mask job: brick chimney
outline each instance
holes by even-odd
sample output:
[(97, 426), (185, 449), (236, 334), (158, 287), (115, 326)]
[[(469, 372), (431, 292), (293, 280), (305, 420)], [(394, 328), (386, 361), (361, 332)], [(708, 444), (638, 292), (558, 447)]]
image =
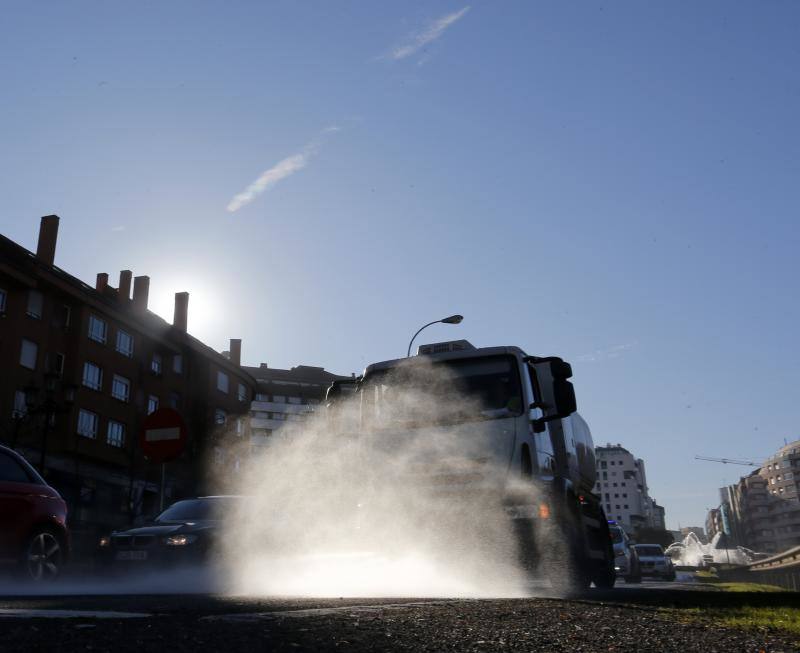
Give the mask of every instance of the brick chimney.
[(230, 339), (230, 354), (229, 358), (232, 363), (237, 366), (241, 366), (241, 349), (242, 339)]
[(56, 248), (59, 223), (60, 218), (56, 215), (49, 215), (41, 218), (36, 255), (41, 261), (49, 265), (53, 266)]
[(187, 331), (188, 319), (188, 312), (189, 292), (179, 292), (175, 294), (174, 309), (173, 326), (184, 333)]
[(118, 293), (119, 298), (129, 301), (131, 288), (132, 274), (131, 270), (124, 270), (120, 272)]
[(108, 285), (108, 273), (97, 273), (96, 278), (96, 290), (101, 293), (103, 293)]
[(138, 276), (134, 277), (133, 292), (133, 304), (135, 309), (141, 311), (146, 311), (148, 302), (150, 277), (146, 276)]

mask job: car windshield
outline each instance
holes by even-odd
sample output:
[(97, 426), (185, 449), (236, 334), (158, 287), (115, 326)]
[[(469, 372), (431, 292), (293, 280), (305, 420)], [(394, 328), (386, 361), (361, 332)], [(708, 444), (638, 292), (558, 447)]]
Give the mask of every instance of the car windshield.
[(155, 521), (160, 523), (169, 522), (204, 521), (222, 520), (223, 516), (236, 507), (242, 499), (232, 497), (215, 497), (178, 501), (156, 517)]
[(661, 547), (657, 545), (638, 545), (636, 548), (639, 555), (649, 557), (659, 557), (665, 555)]
[(622, 543), (623, 539), (621, 531), (618, 527), (610, 527), (610, 531), (612, 542), (616, 544)]
[(519, 376), (514, 358), (509, 356), (466, 359), (429, 364), (421, 361), (371, 373), (366, 378), (361, 390), (362, 412), (366, 423), (374, 428), (419, 427), (507, 417), (522, 414), (522, 401)]

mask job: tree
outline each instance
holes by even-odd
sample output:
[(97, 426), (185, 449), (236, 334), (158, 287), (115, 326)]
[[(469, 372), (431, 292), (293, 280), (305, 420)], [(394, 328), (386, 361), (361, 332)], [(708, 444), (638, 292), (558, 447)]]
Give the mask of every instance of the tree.
[(636, 531), (634, 538), (637, 543), (651, 543), (658, 544), (665, 548), (674, 542), (672, 534), (665, 530), (645, 527)]

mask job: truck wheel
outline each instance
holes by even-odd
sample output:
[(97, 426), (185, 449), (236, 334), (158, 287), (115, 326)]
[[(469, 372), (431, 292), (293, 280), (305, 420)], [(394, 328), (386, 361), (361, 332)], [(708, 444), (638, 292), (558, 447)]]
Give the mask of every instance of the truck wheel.
[(611, 589), (614, 587), (616, 579), (616, 574), (613, 568), (606, 567), (605, 569), (599, 572), (592, 578), (596, 588), (601, 589)]
[(592, 580), (582, 555), (578, 554), (581, 541), (576, 529), (571, 522), (560, 525), (552, 524), (549, 532), (544, 536), (541, 548), (542, 553), (541, 558), (543, 571), (555, 590), (559, 592), (569, 592), (582, 591), (589, 588)]

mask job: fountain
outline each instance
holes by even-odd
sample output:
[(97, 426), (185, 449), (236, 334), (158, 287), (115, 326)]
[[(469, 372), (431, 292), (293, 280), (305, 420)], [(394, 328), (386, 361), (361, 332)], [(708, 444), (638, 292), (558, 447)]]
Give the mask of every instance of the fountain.
[(673, 564), (677, 567), (687, 567), (699, 569), (707, 568), (713, 565), (728, 565), (737, 566), (749, 564), (758, 555), (749, 549), (739, 546), (731, 548), (727, 544), (727, 536), (718, 532), (708, 544), (702, 544), (695, 533), (689, 532), (683, 540), (672, 544), (666, 550), (666, 554), (671, 557)]

